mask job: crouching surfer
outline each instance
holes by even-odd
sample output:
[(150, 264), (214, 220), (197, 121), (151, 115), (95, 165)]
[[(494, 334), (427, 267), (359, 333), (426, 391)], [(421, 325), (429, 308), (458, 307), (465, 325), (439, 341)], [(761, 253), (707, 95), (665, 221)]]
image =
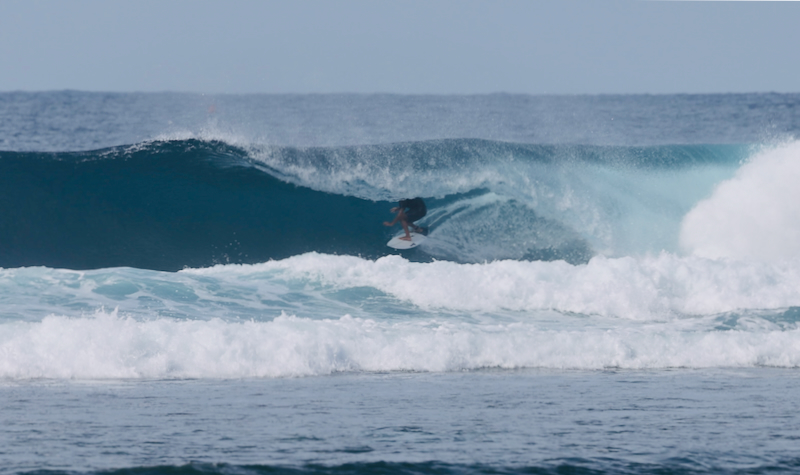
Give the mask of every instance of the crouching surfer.
[(386, 226), (394, 226), (399, 220), (405, 232), (405, 236), (399, 238), (402, 240), (411, 241), (410, 228), (415, 232), (421, 234), (426, 234), (426, 230), (413, 223), (426, 215), (427, 209), (424, 201), (420, 198), (414, 198), (412, 199), (406, 199), (399, 201), (399, 206), (391, 209), (391, 213), (397, 213), (395, 218), (392, 222), (387, 221), (383, 223)]

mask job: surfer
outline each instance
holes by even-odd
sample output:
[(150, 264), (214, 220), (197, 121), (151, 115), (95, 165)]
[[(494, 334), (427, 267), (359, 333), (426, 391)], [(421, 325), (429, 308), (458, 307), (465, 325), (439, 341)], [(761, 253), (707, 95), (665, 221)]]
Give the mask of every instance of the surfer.
[(402, 240), (411, 241), (411, 237), (409, 227), (416, 233), (425, 234), (425, 229), (414, 224), (414, 222), (420, 219), (426, 215), (427, 209), (424, 201), (420, 198), (415, 198), (411, 199), (399, 200), (399, 206), (391, 209), (391, 213), (397, 213), (395, 218), (392, 222), (387, 221), (383, 223), (386, 226), (394, 226), (399, 220), (405, 232), (405, 236), (399, 238)]

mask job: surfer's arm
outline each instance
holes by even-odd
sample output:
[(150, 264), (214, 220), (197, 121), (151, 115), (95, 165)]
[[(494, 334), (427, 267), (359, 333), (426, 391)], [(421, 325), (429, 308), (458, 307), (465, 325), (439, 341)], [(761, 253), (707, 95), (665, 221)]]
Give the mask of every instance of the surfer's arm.
[(395, 207), (390, 210), (390, 212), (396, 212), (397, 214), (394, 220), (390, 222), (386, 220), (383, 224), (386, 226), (392, 226), (396, 224), (396, 223), (404, 218), (405, 214), (402, 208), (396, 207)]
[(399, 216), (398, 216), (392, 221), (384, 221), (384, 225), (389, 227), (394, 225), (398, 222), (399, 218)]
[(385, 221), (383, 224), (386, 226), (393, 226), (400, 220), (400, 216), (398, 212), (398, 216), (396, 216), (394, 220), (390, 222), (389, 221)]

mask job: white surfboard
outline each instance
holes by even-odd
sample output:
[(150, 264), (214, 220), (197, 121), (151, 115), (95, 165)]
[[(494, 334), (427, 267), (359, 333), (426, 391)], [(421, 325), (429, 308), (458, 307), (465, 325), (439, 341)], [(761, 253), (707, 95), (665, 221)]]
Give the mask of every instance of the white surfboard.
[(399, 238), (405, 236), (405, 232), (391, 239), (387, 244), (387, 246), (397, 249), (401, 250), (414, 248), (420, 244), (426, 239), (425, 235), (413, 232), (410, 232), (411, 237), (412, 241), (402, 240)]

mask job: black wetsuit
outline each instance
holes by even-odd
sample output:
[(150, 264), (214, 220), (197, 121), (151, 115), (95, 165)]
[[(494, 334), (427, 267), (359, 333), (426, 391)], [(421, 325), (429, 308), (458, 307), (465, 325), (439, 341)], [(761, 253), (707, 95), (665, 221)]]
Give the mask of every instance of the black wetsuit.
[(409, 223), (412, 223), (420, 219), (426, 215), (427, 209), (424, 201), (420, 198), (414, 198), (412, 199), (407, 199), (399, 201), (399, 206), (405, 211), (406, 217)]

